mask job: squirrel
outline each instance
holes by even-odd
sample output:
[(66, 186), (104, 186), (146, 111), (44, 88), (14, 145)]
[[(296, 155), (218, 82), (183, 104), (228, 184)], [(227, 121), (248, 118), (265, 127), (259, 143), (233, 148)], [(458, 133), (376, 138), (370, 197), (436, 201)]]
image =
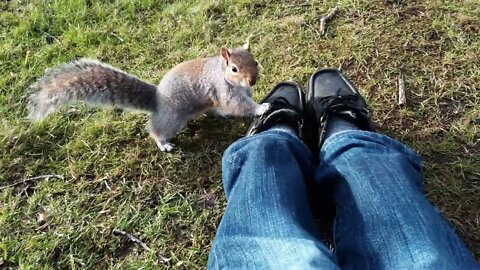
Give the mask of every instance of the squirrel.
[(151, 84), (107, 64), (94, 60), (84, 59), (66, 64), (49, 71), (41, 78), (29, 87), (31, 91), (28, 107), (29, 113), (28, 117), (35, 121), (42, 120), (62, 106), (78, 101), (82, 101), (91, 105), (117, 106), (123, 109), (131, 109), (151, 113), (147, 126), (150, 134), (161, 151), (170, 152), (175, 148), (170, 140), (186, 125), (188, 121), (203, 113), (214, 113), (223, 116), (251, 116), (263, 114), (268, 108), (268, 104), (257, 104), (252, 98), (252, 87), (256, 84), (258, 76), (258, 64), (251, 52), (248, 40), (242, 47), (230, 49), (222, 47), (218, 56), (182, 62), (174, 67), (164, 75), (158, 86)]

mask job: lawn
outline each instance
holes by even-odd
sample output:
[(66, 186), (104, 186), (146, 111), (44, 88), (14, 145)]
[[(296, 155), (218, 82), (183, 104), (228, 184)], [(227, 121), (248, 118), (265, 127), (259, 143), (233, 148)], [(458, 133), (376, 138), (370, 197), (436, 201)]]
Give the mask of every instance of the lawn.
[[(211, 244), (226, 203), (221, 183), (221, 156), (226, 147), (245, 133), (248, 119), (226, 119), (200, 118), (190, 124), (176, 137), (177, 151), (169, 154), (160, 152), (145, 130), (146, 115), (110, 109), (95, 109), (80, 105), (66, 108), (35, 125), (26, 119), (26, 95), (28, 87), (50, 67), (82, 57), (96, 58), (157, 84), (166, 71), (184, 60), (218, 54), (220, 46), (239, 47), (251, 33), (252, 51), (263, 69), (254, 95), (257, 101), (278, 82), (291, 79), (305, 85), (312, 72), (321, 67), (341, 67), (356, 83), (370, 104), (378, 129), (410, 145), (424, 157), (427, 196), (448, 219), (479, 259), (480, 255), (480, 8), (478, 0), (395, 0), (360, 1), (356, 0), (321, 1), (231, 0), (219, 1), (197, 0), (127, 0), (105, 1), (77, 0), (7, 0), (0, 3), (0, 269), (152, 269), (156, 268), (205, 269)], [(121, 237), (111, 235), (115, 227), (137, 236), (158, 253), (171, 259), (166, 265), (157, 261), (155, 251), (147, 252)], [(337, 4), (340, 12), (331, 22), (325, 37), (319, 34), (320, 17)], [(397, 78), (401, 73), (405, 79), (407, 105), (401, 108), (397, 103)], [(40, 179), (5, 187), (28, 178), (47, 174), (57, 174), (65, 178)]]

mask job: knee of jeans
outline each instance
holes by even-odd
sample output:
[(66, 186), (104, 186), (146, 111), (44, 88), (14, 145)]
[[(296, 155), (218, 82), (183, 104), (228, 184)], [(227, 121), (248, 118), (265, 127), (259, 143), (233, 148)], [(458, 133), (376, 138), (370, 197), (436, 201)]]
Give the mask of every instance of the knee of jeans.
[(422, 159), (416, 152), (400, 142), (385, 135), (377, 133), (365, 131), (345, 131), (326, 142), (322, 150), (322, 155), (333, 156), (336, 154), (354, 149), (357, 150), (362, 149), (368, 153), (383, 152), (395, 153), (404, 157), (417, 169), (421, 172), (422, 166)]
[(257, 159), (263, 155), (271, 153), (277, 155), (286, 151), (291, 152), (292, 146), (292, 138), (287, 137), (283, 134), (262, 134), (262, 136), (247, 137), (237, 141), (227, 148), (224, 153), (222, 161), (224, 164), (229, 163), (236, 166), (242, 166), (245, 160), (251, 156), (255, 157)]
[(415, 246), (409, 248), (410, 252), (406, 253), (402, 256), (398, 256), (396, 262), (392, 266), (393, 269), (461, 269), (457, 263), (457, 258), (453, 257), (452, 254), (431, 248), (427, 248), (424, 246), (413, 247)]

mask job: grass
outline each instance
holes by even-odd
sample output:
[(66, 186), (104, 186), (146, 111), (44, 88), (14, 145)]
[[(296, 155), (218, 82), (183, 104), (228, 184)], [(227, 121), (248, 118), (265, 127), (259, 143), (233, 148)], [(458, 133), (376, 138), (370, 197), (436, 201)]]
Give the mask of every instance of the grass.
[[(248, 122), (240, 119), (221, 120), (201, 118), (191, 123), (177, 137), (178, 151), (172, 154), (160, 153), (145, 130), (145, 115), (82, 107), (68, 108), (35, 125), (26, 120), (26, 88), (50, 67), (81, 57), (97, 58), (153, 82), (158, 82), (166, 71), (182, 60), (217, 54), (220, 46), (240, 46), (249, 34), (253, 33), (252, 50), (263, 68), (255, 96), (258, 101), (278, 81), (289, 80), (305, 83), (312, 72), (321, 67), (342, 67), (361, 89), (371, 105), (375, 120), (380, 130), (410, 145), (424, 157), (427, 195), (450, 221), (478, 258), (480, 254), (480, 102), (480, 8), (475, 0), (374, 1), (339, 0), (340, 13), (331, 23), (326, 37), (318, 36), (319, 17), (335, 5), (330, 1), (311, 0), (311, 5), (300, 5), (303, 1), (248, 0), (192, 1), (117, 0), (113, 1), (68, 0), (37, 1), (10, 0), (0, 2), (0, 186), (6, 185), (29, 177), (46, 174), (61, 174), (65, 179), (44, 179), (0, 190), (0, 268), (23, 269), (145, 269), (161, 268), (200, 269), (206, 266), (210, 246), (225, 205), (221, 181), (221, 156), (226, 147), (245, 132)], [(153, 253), (147, 253), (110, 233), (116, 227), (137, 235), (151, 247), (172, 260), (169, 265), (158, 264)], [(396, 78), (401, 72), (406, 78), (408, 106), (400, 109), (396, 104)]]

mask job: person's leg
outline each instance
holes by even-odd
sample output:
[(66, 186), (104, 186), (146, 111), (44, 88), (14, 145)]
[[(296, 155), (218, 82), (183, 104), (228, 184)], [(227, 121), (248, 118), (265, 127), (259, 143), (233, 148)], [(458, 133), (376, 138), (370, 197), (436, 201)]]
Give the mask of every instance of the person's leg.
[[(325, 121), (320, 123), (323, 136), (320, 147), (320, 164), (315, 177), (320, 190), (329, 188), (336, 203), (335, 238), (336, 255), (339, 266), (346, 269), (479, 269), (473, 256), (439, 212), (429, 202), (424, 195), (422, 167), (420, 157), (406, 146), (386, 136), (372, 132), (358, 129), (372, 129), (365, 104), (358, 92), (344, 76), (337, 72), (313, 75), (310, 84), (310, 98), (321, 95), (334, 97), (334, 101), (324, 99), (321, 103), (337, 106), (338, 110), (331, 110), (326, 114), (318, 114)], [(328, 93), (328, 88), (342, 94), (340, 99), (337, 94)], [(316, 109), (329, 110), (318, 103)]]
[[(224, 187), (228, 202), (226, 210), (217, 232), (210, 254), (208, 265), (209, 269), (337, 269), (332, 253), (325, 247), (319, 236), (310, 210), (305, 178), (312, 177), (315, 167), (312, 154), (289, 125), (260, 130), (259, 126), (266, 127), (266, 125), (257, 125), (249, 131), (250, 136), (236, 142), (227, 149), (224, 155), (222, 165)], [(252, 130), (256, 130), (260, 133), (256, 134)]]
[(333, 194), (337, 208), (337, 216), (335, 222), (335, 240), (337, 260), (341, 268), (350, 269), (478, 269), (477, 264), (471, 253), (442, 216), (424, 196), (422, 168), (420, 157), (404, 145), (386, 136), (366, 131), (344, 131), (327, 138), (320, 154), (321, 161), (315, 178), (319, 181), (329, 181), (333, 189)]

